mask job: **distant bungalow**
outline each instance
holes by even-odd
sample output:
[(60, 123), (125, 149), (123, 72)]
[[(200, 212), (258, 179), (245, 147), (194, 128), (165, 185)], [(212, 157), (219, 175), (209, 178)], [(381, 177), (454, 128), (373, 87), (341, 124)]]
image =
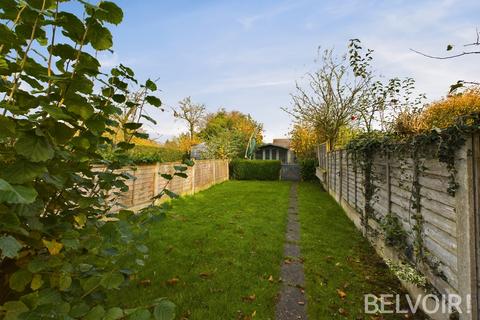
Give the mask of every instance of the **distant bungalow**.
[(255, 158), (258, 160), (280, 160), (284, 164), (295, 164), (297, 159), (293, 151), (290, 147), (291, 143), (291, 139), (274, 139), (272, 143), (263, 144), (258, 147), (256, 153)]

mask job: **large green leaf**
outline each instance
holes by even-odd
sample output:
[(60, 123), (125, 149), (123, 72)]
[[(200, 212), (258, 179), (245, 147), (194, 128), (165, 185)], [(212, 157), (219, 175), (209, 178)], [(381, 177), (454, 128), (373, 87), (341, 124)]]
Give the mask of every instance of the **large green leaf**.
[(57, 16), (57, 24), (63, 28), (63, 34), (69, 38), (76, 42), (80, 42), (85, 32), (85, 28), (83, 22), (73, 14), (66, 12), (59, 12)]
[(9, 284), (10, 288), (16, 291), (20, 292), (24, 291), (26, 287), (31, 281), (33, 276), (32, 275), (29, 271), (25, 270), (19, 270), (12, 274), (9, 280)]
[(150, 320), (151, 318), (151, 314), (148, 310), (144, 309), (136, 309), (134, 312), (129, 315), (127, 319), (130, 320)]
[(6, 180), (10, 183), (15, 184), (20, 184), (31, 181), (47, 172), (46, 167), (40, 164), (27, 161), (26, 160), (18, 159), (18, 161), (0, 168), (0, 176)]
[(111, 48), (113, 44), (113, 40), (111, 32), (106, 28), (102, 26), (98, 23), (92, 23), (89, 29), (87, 38), (91, 43), (92, 47), (96, 50), (106, 50)]
[(0, 237), (0, 244), (1, 256), (4, 257), (12, 258), (16, 257), (18, 253), (22, 248), (23, 247), (14, 237), (10, 236), (4, 236)]
[(118, 7), (115, 3), (108, 1), (103, 1), (99, 4), (99, 8), (103, 10), (97, 10), (95, 17), (98, 19), (112, 23), (117, 25), (121, 23), (123, 19), (123, 13), (122, 9)]
[(38, 136), (30, 133), (23, 136), (16, 142), (15, 147), (17, 153), (27, 158), (34, 162), (40, 162), (52, 159), (54, 155), (54, 151), (52, 147), (46, 138), (42, 136)]
[(65, 104), (68, 111), (80, 116), (84, 120), (88, 119), (93, 115), (95, 111), (94, 109), (88, 102), (84, 97), (77, 95), (70, 95), (72, 96), (68, 96), (65, 100)]
[(63, 291), (68, 290), (66, 289), (70, 288), (72, 281), (72, 279), (69, 274), (65, 273), (61, 273), (59, 277), (59, 289)]
[(14, 137), (15, 135), (15, 121), (14, 121), (10, 118), (3, 116), (0, 115), (0, 138), (10, 137)]
[(157, 320), (173, 320), (175, 317), (175, 304), (167, 300), (162, 300), (155, 306), (154, 311), (154, 319)]
[(27, 186), (15, 185), (11, 185), (6, 181), (0, 178), (0, 203), (5, 202), (12, 204), (28, 204), (34, 202), (38, 194), (34, 187)]
[(104, 317), (105, 313), (105, 309), (101, 306), (98, 305), (91, 309), (83, 319), (88, 320), (96, 320), (101, 319)]
[(4, 319), (6, 320), (19, 319), (19, 318), (21, 314), (26, 312), (29, 310), (28, 308), (23, 302), (19, 301), (8, 301), (0, 308), (6, 311), (5, 317)]
[(148, 79), (146, 82), (145, 87), (151, 91), (156, 91), (157, 89), (157, 85), (152, 80)]
[(115, 289), (117, 288), (123, 283), (124, 279), (123, 275), (119, 273), (115, 272), (111, 273), (108, 273), (103, 276), (101, 281), (100, 283), (104, 288), (109, 289)]
[(8, 69), (8, 65), (6, 61), (3, 56), (0, 56), (0, 70), (3, 69)]
[(117, 307), (113, 307), (108, 310), (104, 318), (104, 320), (115, 320), (123, 318), (124, 314), (122, 309)]
[(145, 99), (147, 103), (148, 103), (153, 106), (158, 107), (162, 106), (161, 105), (161, 100), (158, 98), (154, 96), (147, 96)]

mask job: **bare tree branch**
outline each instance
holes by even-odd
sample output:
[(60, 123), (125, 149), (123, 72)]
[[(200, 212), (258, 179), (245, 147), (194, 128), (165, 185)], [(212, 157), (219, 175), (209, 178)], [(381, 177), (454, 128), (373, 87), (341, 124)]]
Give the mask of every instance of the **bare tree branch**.
[(480, 51), (476, 51), (464, 52), (458, 54), (447, 56), (435, 56), (423, 53), (414, 49), (410, 48), (410, 50), (416, 53), (429, 58), (441, 60), (451, 59), (467, 55), (478, 54), (480, 54)]

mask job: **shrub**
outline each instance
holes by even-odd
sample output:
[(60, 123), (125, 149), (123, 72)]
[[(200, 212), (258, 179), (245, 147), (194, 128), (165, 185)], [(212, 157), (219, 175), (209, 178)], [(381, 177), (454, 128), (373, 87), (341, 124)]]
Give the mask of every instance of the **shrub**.
[[(92, 53), (112, 48), (112, 35), (108, 28), (108, 23), (119, 24), (123, 17), (122, 10), (112, 2), (102, 1), (97, 6), (85, 1), (83, 11), (76, 1), (40, 1), (0, 0), (0, 88), (2, 92), (0, 124), (0, 319), (106, 319), (145, 318), (152, 313), (165, 315), (164, 319), (174, 319), (173, 304), (161, 298), (144, 302), (145, 307), (123, 309), (107, 302), (106, 298), (110, 290), (128, 290), (148, 259), (148, 248), (144, 244), (148, 232), (147, 223), (162, 218), (166, 207), (149, 207), (139, 214), (126, 210), (116, 211), (117, 200), (129, 189), (125, 182), (131, 175), (117, 170), (125, 165), (121, 156), (134, 147), (130, 137), (146, 137), (137, 121), (120, 123), (114, 119), (129, 105), (128, 95), (139, 87), (144, 93), (138, 103), (160, 107), (161, 99), (151, 94), (157, 90), (155, 83), (149, 79), (142, 85), (135, 79), (133, 70), (122, 65), (106, 73)], [(108, 136), (118, 127), (130, 139), (117, 144)], [(104, 158), (100, 151), (110, 149), (119, 157), (113, 161)], [(184, 176), (185, 166), (176, 166), (175, 176)], [(172, 193), (163, 189), (155, 198)], [(75, 14), (64, 10), (75, 8)], [(104, 169), (98, 170), (96, 166), (101, 163)], [(63, 35), (54, 39), (54, 33)]]
[(315, 159), (305, 159), (300, 161), (300, 172), (302, 181), (312, 181), (317, 180), (316, 173), (316, 168), (319, 162)]
[(420, 117), (424, 129), (429, 130), (435, 128), (446, 128), (455, 124), (457, 119), (462, 116), (476, 112), (480, 112), (480, 87), (471, 88), (461, 93), (454, 95), (452, 95), (442, 100), (430, 104), (423, 112)]
[(392, 128), (394, 132), (402, 136), (407, 136), (419, 134), (426, 130), (425, 124), (422, 120), (421, 113), (416, 111), (405, 111), (398, 114), (393, 124)]
[(238, 180), (279, 180), (281, 167), (281, 162), (276, 160), (246, 160), (238, 159), (230, 162), (230, 178)]
[(464, 92), (449, 96), (445, 99), (434, 102), (427, 106), (423, 111), (417, 112), (403, 112), (398, 115), (393, 128), (394, 132), (403, 135), (413, 135), (429, 131), (436, 128), (443, 129), (454, 126), (459, 118), (474, 113), (480, 112), (480, 87), (476, 87), (465, 90)]
[[(126, 159), (136, 164), (146, 164), (160, 162), (174, 162), (181, 161), (185, 158), (185, 153), (178, 149), (167, 148), (163, 147), (145, 146), (140, 146), (136, 145), (135, 147), (125, 153)], [(116, 159), (116, 154), (110, 151), (106, 151), (103, 156), (107, 159), (112, 160)]]

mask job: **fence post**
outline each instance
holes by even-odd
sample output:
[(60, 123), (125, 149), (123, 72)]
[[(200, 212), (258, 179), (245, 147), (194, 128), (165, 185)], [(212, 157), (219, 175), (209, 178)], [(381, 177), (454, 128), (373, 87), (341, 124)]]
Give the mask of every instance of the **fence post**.
[(194, 163), (193, 167), (192, 165), (191, 176), (191, 193), (194, 194), (195, 192), (195, 185), (196, 165), (198, 164)]
[(229, 180), (229, 160), (224, 160), (225, 163), (226, 161), (226, 175), (225, 180)]
[(211, 163), (213, 163), (213, 182), (211, 183), (215, 184), (217, 180), (216, 179), (216, 168), (218, 160), (215, 160)]
[(154, 198), (158, 193), (159, 191), (158, 184), (159, 186), (158, 180), (159, 176), (160, 164), (159, 162), (156, 162), (155, 165), (153, 181), (153, 194)]
[(358, 166), (356, 153), (354, 153), (354, 160), (353, 158), (354, 164), (353, 168), (354, 170), (354, 194), (355, 210), (358, 211), (358, 202), (357, 204), (358, 198)]
[(386, 151), (386, 156), (385, 154), (386, 160), (386, 173), (387, 193), (387, 208), (388, 212), (385, 214), (390, 214), (391, 212), (392, 203), (391, 198), (391, 169), (390, 156), (390, 152)]
[(476, 188), (478, 188), (478, 174), (480, 155), (478, 148), (480, 147), (478, 136), (474, 135), (461, 149), (456, 156), (455, 162), (456, 170), (456, 180), (459, 186), (455, 194), (457, 218), (457, 240), (458, 244), (457, 249), (458, 289), (462, 299), (462, 308), (464, 308), (463, 300), (469, 295), (471, 296), (472, 306), (472, 314), (460, 319), (477, 319), (478, 311), (478, 300), (477, 265), (478, 255), (476, 247), (478, 239), (478, 231), (476, 227), (478, 223), (478, 198), (476, 198)]
[(339, 199), (339, 203), (341, 203), (343, 195), (343, 150), (340, 150), (339, 153), (339, 196), (338, 194)]
[(135, 176), (135, 172), (133, 169), (132, 172), (131, 176), (133, 177), (132, 180), (132, 189), (131, 206), (133, 207), (135, 204), (135, 183), (136, 179)]
[(328, 192), (330, 188), (330, 171), (331, 173), (330, 164), (330, 158), (329, 160), (330, 155), (327, 151), (326, 149), (325, 152), (325, 162), (326, 178), (326, 182), (325, 180), (327, 190), (326, 191)]
[(334, 188), (334, 192), (337, 193), (337, 152), (335, 151), (333, 151), (333, 157), (334, 155), (333, 164), (333, 170)]
[(348, 205), (349, 203), (349, 156), (347, 151), (345, 155), (346, 157), (346, 165), (345, 169), (346, 173), (346, 201)]

